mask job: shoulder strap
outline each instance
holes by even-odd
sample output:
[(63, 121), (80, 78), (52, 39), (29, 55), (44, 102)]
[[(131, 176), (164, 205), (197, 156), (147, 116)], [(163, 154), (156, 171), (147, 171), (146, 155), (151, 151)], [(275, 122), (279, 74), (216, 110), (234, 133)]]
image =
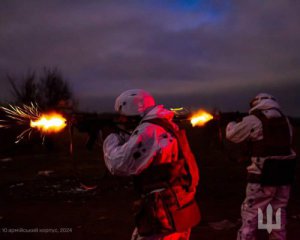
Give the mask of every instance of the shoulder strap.
[(291, 142), (291, 135), (289, 127), (288, 119), (283, 114), (280, 110), (274, 108), (274, 110), (278, 111), (281, 116), (276, 118), (269, 118), (261, 111), (256, 111), (252, 114), (257, 117), (262, 123), (263, 133), (263, 139), (253, 143), (253, 153), (259, 156), (282, 156), (290, 154)]
[[(266, 120), (268, 119), (265, 115), (262, 110), (258, 110), (258, 109), (254, 111), (250, 114), (253, 115), (257, 116), (259, 119), (266, 119)], [(266, 110), (275, 110), (280, 114), (282, 118), (286, 118), (286, 117), (282, 112), (280, 109), (276, 108), (271, 108)]]
[(178, 142), (179, 156), (181, 155), (183, 158), (183, 152), (182, 145), (179, 138), (180, 138), (178, 134), (179, 132), (179, 130), (174, 129), (174, 127), (166, 120), (158, 118), (154, 119), (151, 119), (142, 121), (141, 123), (149, 123), (157, 125), (163, 128), (168, 132), (172, 134), (177, 140)]
[(185, 160), (191, 180), (191, 182), (190, 189), (195, 190), (198, 184), (199, 180), (199, 175), (198, 166), (195, 158), (190, 148), (187, 137), (184, 129), (178, 130), (174, 129), (174, 128), (171, 123), (170, 124), (167, 120), (156, 118), (158, 119), (151, 119), (142, 121), (142, 123), (151, 123), (159, 126), (163, 128), (167, 131), (172, 134), (176, 137), (178, 143), (179, 153), (179, 157), (183, 157)]

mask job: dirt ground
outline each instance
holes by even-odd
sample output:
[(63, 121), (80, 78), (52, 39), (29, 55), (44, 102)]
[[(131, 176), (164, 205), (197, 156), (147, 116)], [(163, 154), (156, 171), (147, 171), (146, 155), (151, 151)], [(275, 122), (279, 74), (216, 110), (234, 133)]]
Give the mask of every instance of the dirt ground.
[[(137, 197), (132, 188), (132, 182), (130, 178), (119, 178), (110, 176), (106, 170), (101, 155), (101, 150), (96, 145), (92, 152), (88, 152), (84, 147), (85, 136), (76, 132), (73, 157), (68, 153), (69, 143), (68, 133), (63, 133), (58, 136), (54, 136), (52, 140), (55, 144), (48, 149), (40, 147), (39, 141), (12, 146), (6, 132), (2, 132), (0, 141), (4, 147), (1, 151), (0, 166), (0, 239), (28, 239), (32, 240), (51, 239), (90, 239), (121, 240), (130, 238), (133, 227), (133, 217), (132, 204)], [(201, 223), (192, 230), (191, 240), (233, 240), (240, 225), (240, 205), (244, 198), (245, 184), (245, 169), (246, 163), (239, 163), (235, 161), (240, 155), (235, 153), (232, 147), (219, 138), (220, 133), (214, 125), (199, 129), (188, 129), (188, 135), (193, 150), (197, 158), (201, 174), (201, 181), (198, 191), (197, 198), (201, 207), (203, 218)], [(300, 169), (298, 164), (297, 172), (298, 176), (293, 188), (288, 211), (288, 240), (300, 240)], [(258, 239), (267, 239), (267, 234), (264, 230), (258, 233)], [(81, 184), (96, 187), (92, 189), (83, 188)], [(243, 145), (234, 149), (243, 153)], [(299, 139), (296, 139), (297, 150), (300, 149)]]

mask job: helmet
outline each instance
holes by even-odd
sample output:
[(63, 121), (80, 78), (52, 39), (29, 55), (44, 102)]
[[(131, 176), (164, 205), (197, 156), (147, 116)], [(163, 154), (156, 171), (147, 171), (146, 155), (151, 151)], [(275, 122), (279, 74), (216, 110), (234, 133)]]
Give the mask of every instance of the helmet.
[(265, 93), (260, 93), (254, 97), (251, 101), (250, 103), (250, 107), (252, 108), (256, 106), (264, 100), (265, 100), (269, 99), (274, 101), (277, 102), (277, 101), (272, 95)]
[(124, 92), (116, 98), (115, 105), (115, 110), (121, 114), (127, 116), (143, 116), (146, 110), (151, 107), (155, 106), (155, 101), (153, 97), (146, 91), (141, 89), (132, 89)]

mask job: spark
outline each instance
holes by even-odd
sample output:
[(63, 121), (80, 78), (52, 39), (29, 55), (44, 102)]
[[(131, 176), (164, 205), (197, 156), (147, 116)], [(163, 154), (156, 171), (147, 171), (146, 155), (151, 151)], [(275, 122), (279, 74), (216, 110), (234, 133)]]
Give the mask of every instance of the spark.
[(0, 122), (0, 128), (12, 128), (18, 126), (24, 126), (29, 127), (23, 131), (16, 137), (16, 141), (14, 142), (18, 143), (26, 137), (30, 138), (33, 130), (30, 126), (30, 121), (38, 119), (40, 115), (40, 112), (37, 104), (32, 103), (29, 105), (16, 106), (10, 104), (6, 107), (1, 106), (0, 109), (4, 112), (5, 116), (5, 119), (1, 119)]
[(43, 141), (46, 134), (56, 132), (54, 133), (61, 131), (66, 125), (66, 119), (61, 115), (57, 113), (52, 113), (48, 114), (46, 113), (42, 113), (39, 109), (38, 104), (32, 103), (29, 105), (16, 106), (11, 104), (6, 107), (0, 107), (0, 109), (5, 113), (4, 119), (0, 119), (0, 128), (13, 128), (17, 126), (23, 126), (27, 128), (18, 135), (15, 142), (18, 143), (25, 138), (30, 139), (32, 134), (34, 130), (38, 130), (41, 134)]
[(12, 126), (16, 124), (19, 125), (26, 125), (32, 120), (38, 119), (40, 115), (39, 110), (37, 105), (33, 103), (29, 105), (15, 106), (10, 104), (8, 107), (0, 107), (1, 110), (4, 111), (6, 118), (5, 120), (0, 120), (0, 128), (9, 128), (14, 127)]

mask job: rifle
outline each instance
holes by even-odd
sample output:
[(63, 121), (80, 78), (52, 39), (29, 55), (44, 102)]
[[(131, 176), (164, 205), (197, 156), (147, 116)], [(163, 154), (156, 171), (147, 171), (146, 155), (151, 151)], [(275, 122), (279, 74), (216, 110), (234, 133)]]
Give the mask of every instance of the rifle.
[[(97, 113), (75, 112), (76, 113), (71, 113), (69, 118), (70, 120), (68, 125), (72, 128), (75, 127), (78, 131), (83, 133), (87, 133), (89, 136), (88, 140), (86, 144), (87, 149), (91, 150), (99, 136), (99, 132), (104, 137), (113, 132), (122, 132), (130, 135), (131, 134), (127, 129), (134, 129), (137, 125), (138, 122), (129, 122), (122, 120), (122, 116), (117, 113)], [(219, 133), (219, 139), (221, 143), (225, 137), (223, 137), (224, 133), (223, 132), (228, 122), (235, 120), (240, 119), (246, 115), (242, 113), (236, 112), (229, 113), (219, 113), (214, 115), (210, 125), (215, 125), (216, 123)], [(189, 109), (185, 108), (170, 108), (170, 110), (174, 112), (173, 122), (174, 122), (181, 128), (188, 128), (192, 126), (191, 123), (192, 113)]]
[(92, 150), (93, 147), (98, 138), (100, 131), (105, 131), (115, 132), (126, 131), (119, 125), (124, 124), (120, 120), (120, 115), (116, 113), (90, 113), (80, 112), (76, 112), (71, 114), (69, 118), (69, 126), (72, 132), (74, 127), (80, 132), (87, 133), (89, 137), (86, 146), (88, 150)]
[[(86, 146), (88, 150), (92, 150), (92, 149), (100, 134), (105, 135), (112, 132), (123, 132), (130, 135), (130, 133), (127, 129), (132, 127), (131, 125), (135, 126), (138, 124), (130, 122), (122, 121), (122, 116), (117, 113), (93, 113), (79, 112), (75, 112), (70, 114), (68, 124), (72, 132), (74, 127), (80, 132), (89, 134), (89, 137)], [(177, 124), (182, 128), (184, 128), (189, 125), (191, 125), (190, 120), (191, 115), (190, 111), (182, 108), (178, 109), (170, 109), (175, 113), (174, 116), (173, 121)]]

